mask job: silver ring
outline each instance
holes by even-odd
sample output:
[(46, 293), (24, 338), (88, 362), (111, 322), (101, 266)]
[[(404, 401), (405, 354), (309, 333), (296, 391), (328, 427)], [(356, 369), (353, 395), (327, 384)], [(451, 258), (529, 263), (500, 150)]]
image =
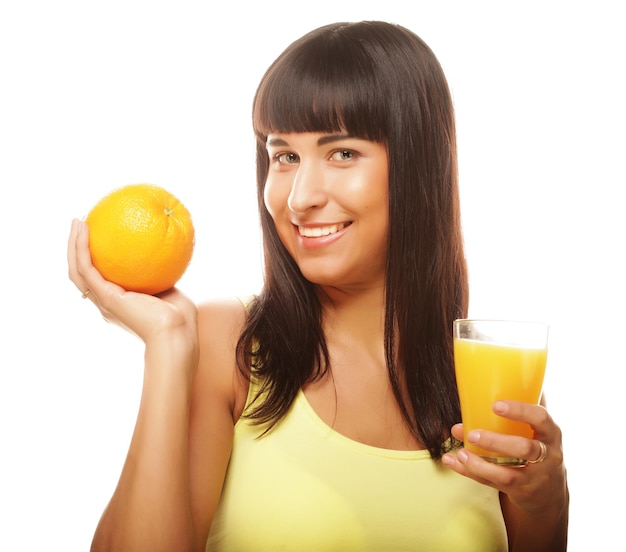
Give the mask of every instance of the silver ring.
[(82, 298), (85, 299), (86, 299), (90, 292), (90, 290), (88, 289), (83, 293), (82, 294)]
[(528, 465), (529, 464), (535, 464), (543, 462), (547, 456), (547, 446), (542, 441), (538, 441), (538, 442), (540, 446), (540, 454), (538, 458), (534, 460), (527, 460)]

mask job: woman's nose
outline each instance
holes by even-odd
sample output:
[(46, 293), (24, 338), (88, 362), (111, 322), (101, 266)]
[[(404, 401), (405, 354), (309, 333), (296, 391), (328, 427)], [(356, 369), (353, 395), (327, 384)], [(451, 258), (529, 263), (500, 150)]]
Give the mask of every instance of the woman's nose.
[(319, 207), (325, 204), (327, 200), (323, 172), (315, 163), (301, 163), (294, 178), (288, 200), (288, 206), (291, 211), (295, 213), (303, 213), (313, 208)]

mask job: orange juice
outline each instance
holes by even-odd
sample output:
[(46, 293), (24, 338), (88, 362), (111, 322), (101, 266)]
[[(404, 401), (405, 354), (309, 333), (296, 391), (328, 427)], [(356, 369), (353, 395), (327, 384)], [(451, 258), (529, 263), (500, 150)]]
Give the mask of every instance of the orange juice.
[[(515, 400), (537, 404), (541, 395), (547, 359), (547, 348), (528, 348), (504, 345), (476, 340), (455, 338), (454, 343), (455, 368), (465, 434), (472, 429), (483, 429), (505, 434), (524, 436), (533, 439), (533, 430), (528, 424), (506, 419), (495, 414), (492, 410), (493, 403), (498, 400)], [(464, 447), (497, 463), (507, 463), (505, 459), (498, 460), (499, 455), (466, 442)], [(511, 458), (511, 463), (516, 464), (515, 460)]]

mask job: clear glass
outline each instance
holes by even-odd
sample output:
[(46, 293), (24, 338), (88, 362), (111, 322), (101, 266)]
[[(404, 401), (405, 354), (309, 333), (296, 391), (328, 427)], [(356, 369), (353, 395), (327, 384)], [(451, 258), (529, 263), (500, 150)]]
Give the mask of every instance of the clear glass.
[[(546, 369), (549, 326), (543, 323), (507, 320), (480, 320), (460, 319), (453, 322), (455, 370), (460, 401), (463, 425), (465, 434), (473, 429), (481, 429), (506, 434), (533, 438), (533, 430), (528, 424), (507, 419), (495, 414), (491, 408), (496, 400), (514, 400), (536, 404), (540, 401)], [(493, 463), (511, 466), (524, 466), (527, 460), (510, 457), (486, 450), (466, 442), (464, 447)]]

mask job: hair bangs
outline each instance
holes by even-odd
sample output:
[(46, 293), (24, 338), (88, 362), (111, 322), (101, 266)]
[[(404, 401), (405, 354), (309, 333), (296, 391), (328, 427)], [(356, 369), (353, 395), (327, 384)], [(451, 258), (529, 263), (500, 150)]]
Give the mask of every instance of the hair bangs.
[[(253, 113), (254, 132), (263, 144), (270, 133), (327, 132), (346, 132), (357, 137), (382, 143), (386, 142), (386, 129), (388, 117), (384, 114), (384, 106), (379, 105), (380, 91), (375, 78), (376, 72), (371, 70), (371, 60), (364, 53), (360, 44), (334, 41), (322, 36), (319, 40), (321, 48), (315, 48), (308, 44), (306, 51), (300, 52), (297, 48), (289, 51), (268, 70), (255, 98)], [(333, 48), (334, 54), (330, 57), (326, 50)]]

